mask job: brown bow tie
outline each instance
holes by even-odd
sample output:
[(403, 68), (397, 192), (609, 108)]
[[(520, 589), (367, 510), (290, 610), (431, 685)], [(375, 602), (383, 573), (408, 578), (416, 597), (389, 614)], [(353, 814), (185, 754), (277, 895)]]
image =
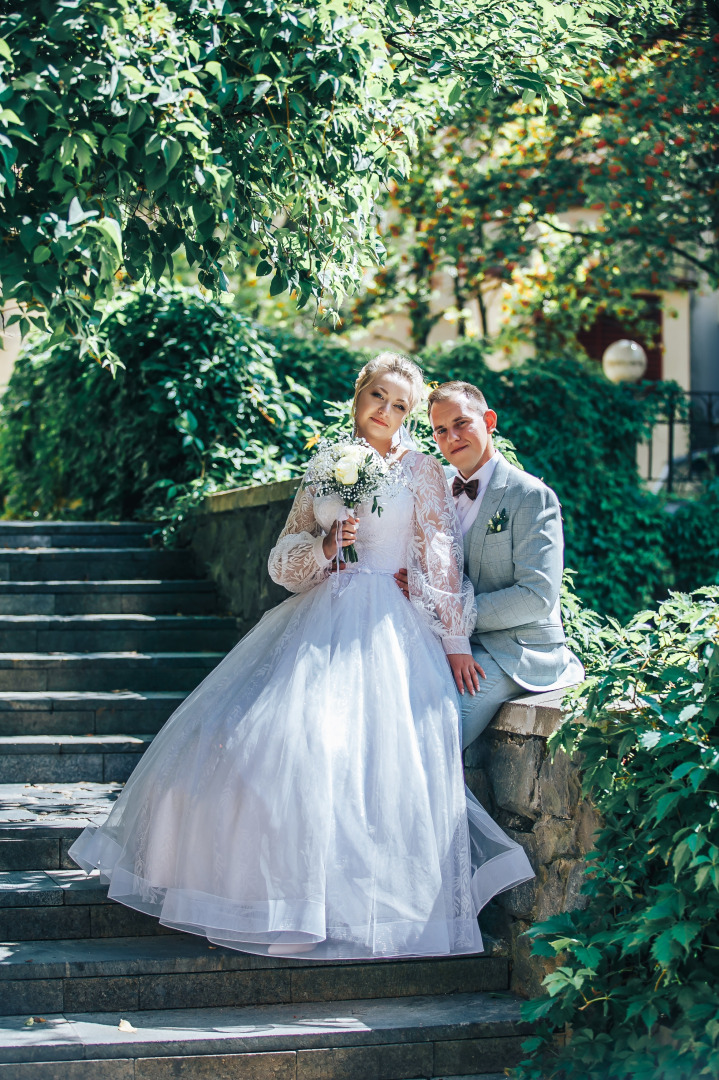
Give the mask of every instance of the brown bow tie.
[(455, 498), (464, 493), (472, 501), (476, 500), (479, 488), (479, 479), (473, 479), (465, 482), (458, 474), (453, 478), (452, 489), (452, 494)]

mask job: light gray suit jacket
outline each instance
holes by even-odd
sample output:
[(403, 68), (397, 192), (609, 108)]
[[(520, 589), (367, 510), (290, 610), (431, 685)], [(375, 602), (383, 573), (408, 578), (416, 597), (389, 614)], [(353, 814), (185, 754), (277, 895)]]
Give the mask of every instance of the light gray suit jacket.
[[(470, 640), (481, 645), (504, 671), (522, 687), (532, 691), (547, 691), (576, 683), (584, 679), (584, 669), (578, 658), (566, 647), (559, 600), (563, 568), (563, 534), (559, 501), (554, 492), (536, 477), (514, 467), (501, 454), (484, 495), (476, 519), (464, 538), (465, 573), (473, 583), (477, 608), (476, 628)], [(488, 531), (488, 525), (506, 511), (502, 531)]]

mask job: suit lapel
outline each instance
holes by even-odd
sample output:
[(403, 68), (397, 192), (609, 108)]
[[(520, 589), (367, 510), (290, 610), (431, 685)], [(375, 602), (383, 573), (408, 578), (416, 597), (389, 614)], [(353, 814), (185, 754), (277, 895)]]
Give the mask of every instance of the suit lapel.
[(509, 477), (509, 465), (500, 453), (499, 459), (493, 473), (488, 487), (482, 500), (476, 520), (465, 536), (465, 558), (466, 574), (476, 586), (480, 575), (482, 553), (487, 533), (487, 524), (496, 512), (504, 495)]

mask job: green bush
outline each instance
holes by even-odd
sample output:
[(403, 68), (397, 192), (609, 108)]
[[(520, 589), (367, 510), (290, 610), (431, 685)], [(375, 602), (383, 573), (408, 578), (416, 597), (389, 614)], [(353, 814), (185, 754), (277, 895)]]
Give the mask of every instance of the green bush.
[(305, 443), (316, 427), (306, 414), (309, 393), (302, 385), (281, 383), (276, 373), (277, 351), (250, 320), (187, 292), (127, 295), (106, 320), (111, 344), (126, 365), (113, 377), (108, 370), (80, 361), (72, 339), (46, 349), (30, 348), (18, 360), (3, 400), (0, 418), (0, 490), (5, 497), (5, 517), (128, 518), (177, 513), (179, 505), (220, 488), (289, 477), (299, 470)]
[(323, 402), (340, 402), (352, 396), (355, 379), (360, 368), (373, 354), (350, 348), (334, 339), (315, 334), (313, 337), (262, 327), (263, 338), (272, 344), (276, 355), (275, 366), (278, 377), (287, 381), (290, 387), (297, 383), (311, 392), (311, 413), (321, 419), (324, 415)]
[[(706, 588), (691, 594), (674, 594), (655, 611), (640, 612), (624, 629), (609, 625), (601, 632), (604, 648), (594, 652), (587, 682), (575, 692), (567, 720), (550, 741), (550, 748), (583, 755), (583, 792), (591, 798), (604, 820), (594, 851), (587, 858), (587, 875), (583, 889), (586, 907), (548, 919), (530, 929), (535, 954), (556, 959), (556, 969), (544, 979), (548, 995), (523, 1005), (524, 1018), (540, 1022), (539, 1034), (524, 1044), (528, 1057), (513, 1075), (519, 1080), (683, 1080), (719, 1076), (719, 643), (718, 588)], [(569, 1031), (571, 1037), (564, 1048), (555, 1037)]]
[[(348, 398), (365, 355), (319, 335), (304, 337), (265, 327), (183, 290), (153, 295), (127, 294), (105, 320), (112, 347), (126, 363), (113, 379), (108, 371), (79, 359), (77, 346), (70, 340), (51, 347), (34, 345), (18, 361), (0, 411), (0, 486), (5, 516), (98, 518), (163, 517), (178, 520), (207, 492), (297, 475), (307, 455), (306, 441), (329, 420), (339, 423), (347, 409), (326, 404)], [(512, 442), (524, 467), (543, 478), (557, 491), (564, 510), (567, 565), (575, 570), (574, 588), (585, 605), (623, 620), (661, 596), (674, 581), (669, 559), (676, 565), (680, 584), (689, 587), (715, 580), (712, 563), (716, 494), (707, 509), (683, 509), (667, 520), (662, 500), (644, 491), (637, 473), (634, 449), (662, 407), (662, 387), (639, 399), (631, 389), (610, 384), (594, 364), (563, 358), (498, 373), (485, 365), (482, 346), (464, 341), (449, 350), (429, 350), (420, 358), (429, 379), (465, 378), (480, 384), (499, 415), (501, 433)], [(422, 417), (416, 434), (424, 448), (436, 449)]]
[(681, 502), (668, 516), (666, 532), (667, 553), (673, 568), (675, 587), (682, 590), (691, 590), (705, 584), (719, 584), (719, 477), (713, 476), (703, 487), (697, 498)]

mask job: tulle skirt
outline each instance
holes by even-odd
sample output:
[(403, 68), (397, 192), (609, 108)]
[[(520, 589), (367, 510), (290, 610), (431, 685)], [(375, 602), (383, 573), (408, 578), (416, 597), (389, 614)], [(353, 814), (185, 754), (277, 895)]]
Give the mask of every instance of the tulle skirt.
[(314, 959), (445, 955), (483, 951), (476, 913), (493, 895), (534, 876), (523, 849), (504, 834), (464, 786), (461, 758), (459, 701), (442, 647), (389, 575), (346, 572), (286, 601), (268, 613), (179, 707), (152, 742), (103, 825), (87, 827), (69, 851), (83, 869), (99, 868), (114, 900), (157, 917), (166, 926), (205, 935), (212, 943), (265, 955), (269, 946)]

